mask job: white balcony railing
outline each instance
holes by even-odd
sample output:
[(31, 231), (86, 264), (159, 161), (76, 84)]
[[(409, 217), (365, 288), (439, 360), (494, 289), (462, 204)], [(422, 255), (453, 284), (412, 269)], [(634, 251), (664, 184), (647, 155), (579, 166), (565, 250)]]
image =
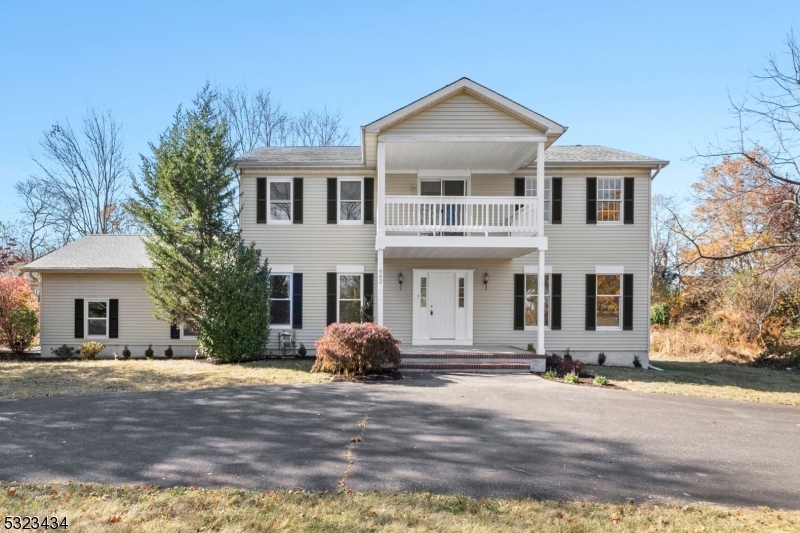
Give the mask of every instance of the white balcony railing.
[(490, 197), (468, 196), (449, 197), (429, 196), (385, 196), (385, 231), (390, 232), (414, 232), (439, 234), (466, 233), (489, 233), (506, 232), (517, 236), (537, 234), (537, 197)]

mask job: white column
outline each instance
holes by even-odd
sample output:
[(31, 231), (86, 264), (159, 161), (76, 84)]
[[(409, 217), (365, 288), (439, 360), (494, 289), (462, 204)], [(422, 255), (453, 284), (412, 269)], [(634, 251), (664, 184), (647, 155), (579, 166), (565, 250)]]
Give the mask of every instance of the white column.
[(378, 192), (377, 215), (377, 219), (376, 223), (377, 229), (377, 235), (381, 236), (385, 235), (385, 154), (385, 142), (379, 140), (377, 144), (377, 170)]
[(537, 345), (536, 343), (537, 354), (541, 355), (545, 355), (545, 341), (544, 337), (545, 329), (545, 278), (546, 274), (545, 267), (545, 253), (542, 249), (538, 251), (537, 300)]
[(537, 236), (541, 237), (544, 236), (544, 202), (545, 178), (544, 174), (545, 150), (545, 142), (539, 142), (537, 149), (536, 169), (537, 175)]
[(384, 250), (380, 248), (377, 252), (377, 301), (376, 324), (382, 326), (384, 322), (384, 316), (383, 312), (384, 308)]

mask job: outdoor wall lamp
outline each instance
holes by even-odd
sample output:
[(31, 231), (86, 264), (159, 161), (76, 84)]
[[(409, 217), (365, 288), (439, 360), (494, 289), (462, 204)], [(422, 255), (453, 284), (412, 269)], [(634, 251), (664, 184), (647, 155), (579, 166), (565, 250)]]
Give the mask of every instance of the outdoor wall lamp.
[(483, 277), (483, 281), (487, 290), (488, 290), (488, 286), (489, 278), (488, 272), (486, 272)]
[(398, 275), (398, 282), (400, 286), (400, 290), (402, 291), (403, 277), (403, 275), (401, 271)]

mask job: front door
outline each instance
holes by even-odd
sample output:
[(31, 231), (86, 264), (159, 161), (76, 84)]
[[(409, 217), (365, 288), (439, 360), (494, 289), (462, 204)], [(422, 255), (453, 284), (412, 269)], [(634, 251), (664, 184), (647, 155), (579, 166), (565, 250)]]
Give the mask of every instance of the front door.
[(429, 331), (431, 339), (455, 339), (456, 308), (455, 291), (455, 284), (456, 274), (452, 272), (431, 272), (429, 288)]

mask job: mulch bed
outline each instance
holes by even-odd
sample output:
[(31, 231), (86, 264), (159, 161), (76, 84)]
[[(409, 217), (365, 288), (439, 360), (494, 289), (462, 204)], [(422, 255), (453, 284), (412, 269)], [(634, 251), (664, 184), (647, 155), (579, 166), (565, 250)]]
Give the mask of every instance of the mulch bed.
[(405, 379), (404, 378), (398, 369), (392, 368), (385, 368), (380, 373), (357, 376), (353, 376), (335, 375), (333, 379), (334, 382), (377, 382), (399, 380)]
[(537, 373), (537, 375), (544, 379), (554, 382), (566, 385), (576, 385), (589, 386), (595, 388), (607, 388), (605, 389), (620, 388), (609, 381), (605, 385), (601, 386), (596, 385), (593, 383), (594, 375), (585, 373), (579, 374), (579, 381), (576, 383), (570, 383), (563, 381), (563, 375), (561, 375), (557, 378), (551, 378), (545, 377), (544, 373)]

